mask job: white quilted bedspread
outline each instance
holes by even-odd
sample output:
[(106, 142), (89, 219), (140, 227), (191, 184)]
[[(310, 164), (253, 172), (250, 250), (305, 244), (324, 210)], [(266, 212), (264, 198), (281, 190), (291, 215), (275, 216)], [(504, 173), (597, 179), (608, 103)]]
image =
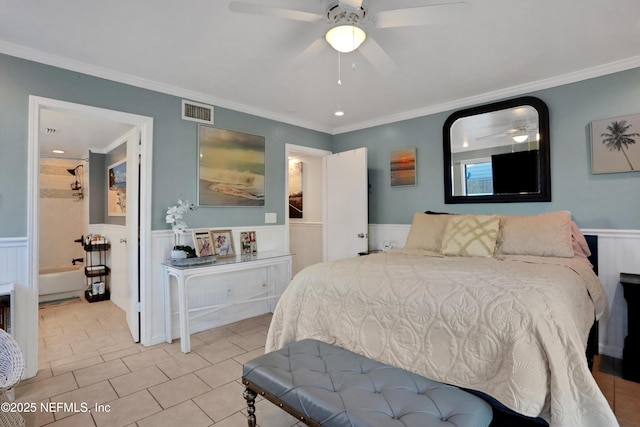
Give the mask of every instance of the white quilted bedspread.
[(604, 303), (600, 282), (583, 259), (569, 259), (523, 256), (506, 256), (502, 258), (446, 257), (424, 252), (394, 251), (310, 266), (296, 276), (278, 302), (267, 338), (266, 352), (304, 338), (313, 338), (340, 346), (380, 361), (412, 371), (434, 380), (483, 391), (519, 413), (546, 418), (552, 427), (605, 427), (618, 425), (614, 415), (592, 376), (586, 363), (585, 348), (594, 313), (601, 315)]

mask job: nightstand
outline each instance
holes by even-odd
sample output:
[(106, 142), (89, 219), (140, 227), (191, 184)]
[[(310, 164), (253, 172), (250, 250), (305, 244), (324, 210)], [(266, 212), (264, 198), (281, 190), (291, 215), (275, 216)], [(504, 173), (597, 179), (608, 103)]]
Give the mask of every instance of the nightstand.
[(627, 302), (628, 312), (628, 332), (624, 342), (622, 373), (623, 378), (631, 381), (640, 382), (640, 274), (636, 274), (620, 273), (620, 282), (623, 288), (625, 298)]

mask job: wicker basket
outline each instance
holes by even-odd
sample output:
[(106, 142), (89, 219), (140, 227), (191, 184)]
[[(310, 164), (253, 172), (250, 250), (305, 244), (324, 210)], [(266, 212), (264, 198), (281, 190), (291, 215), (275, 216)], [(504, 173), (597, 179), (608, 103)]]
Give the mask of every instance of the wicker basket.
[[(12, 336), (0, 328), (0, 402), (6, 402), (10, 401), (8, 391), (20, 381), (24, 368), (24, 360), (19, 346)], [(17, 427), (25, 425), (24, 418), (17, 412), (8, 412), (0, 411), (0, 427)]]

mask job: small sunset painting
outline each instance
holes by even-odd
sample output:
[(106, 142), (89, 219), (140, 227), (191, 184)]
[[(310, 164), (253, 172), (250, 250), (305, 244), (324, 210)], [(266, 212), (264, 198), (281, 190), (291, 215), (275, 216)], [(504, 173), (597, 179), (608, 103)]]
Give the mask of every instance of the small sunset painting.
[(390, 181), (392, 187), (401, 186), (411, 186), (416, 185), (416, 148), (409, 148), (407, 149), (395, 150), (390, 152)]

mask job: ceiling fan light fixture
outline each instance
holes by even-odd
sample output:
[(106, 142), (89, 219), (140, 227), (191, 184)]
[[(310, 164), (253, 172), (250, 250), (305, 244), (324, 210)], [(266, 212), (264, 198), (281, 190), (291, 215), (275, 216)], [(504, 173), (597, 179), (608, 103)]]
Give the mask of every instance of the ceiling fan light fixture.
[(344, 24), (346, 25), (341, 25), (331, 28), (326, 34), (326, 40), (334, 49), (342, 53), (348, 53), (357, 49), (366, 39), (366, 34), (363, 29), (352, 24)]
[(529, 137), (528, 134), (517, 134), (519, 135), (515, 135), (512, 137), (514, 141), (518, 143), (522, 143), (528, 140)]

